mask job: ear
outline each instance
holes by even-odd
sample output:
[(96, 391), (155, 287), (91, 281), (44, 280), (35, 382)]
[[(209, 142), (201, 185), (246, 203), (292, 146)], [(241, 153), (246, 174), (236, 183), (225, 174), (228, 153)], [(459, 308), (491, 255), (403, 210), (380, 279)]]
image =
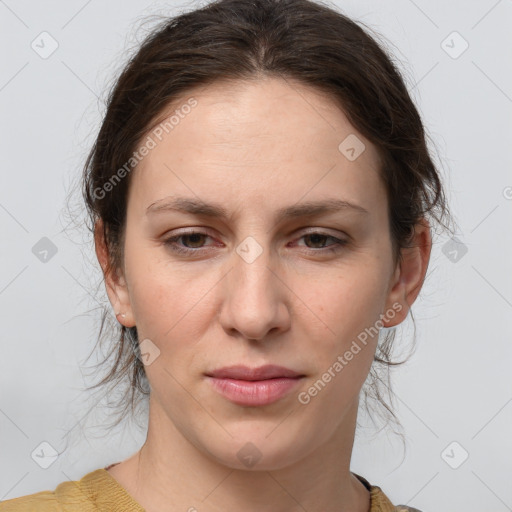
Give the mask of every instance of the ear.
[[(423, 284), (430, 257), (432, 242), (429, 223), (426, 219), (422, 219), (415, 227), (413, 247), (401, 249), (401, 258), (398, 262), (391, 282), (386, 304), (386, 311), (393, 310), (397, 313), (392, 319), (387, 319), (386, 315), (382, 318), (383, 326), (388, 328), (399, 324), (406, 318), (411, 307), (418, 295)], [(403, 307), (398, 311), (397, 302)]]
[[(109, 268), (110, 259), (108, 249), (105, 242), (103, 221), (101, 219), (96, 222), (94, 233), (95, 249), (97, 257), (102, 269), (107, 293), (111, 304), (117, 316), (117, 320), (123, 325), (127, 327), (131, 327), (135, 326), (128, 289), (123, 275), (121, 269), (113, 269)], [(123, 318), (121, 314), (125, 315)]]

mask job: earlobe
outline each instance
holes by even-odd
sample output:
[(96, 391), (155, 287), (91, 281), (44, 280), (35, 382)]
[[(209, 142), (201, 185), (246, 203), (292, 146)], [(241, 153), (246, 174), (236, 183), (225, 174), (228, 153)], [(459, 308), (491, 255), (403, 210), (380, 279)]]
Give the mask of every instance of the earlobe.
[[(414, 239), (411, 247), (401, 249), (401, 257), (398, 262), (392, 280), (390, 293), (389, 291), (386, 307), (397, 311), (393, 318), (386, 320), (386, 314), (383, 320), (383, 326), (388, 328), (400, 324), (407, 316), (412, 305), (416, 299), (420, 291), (423, 284), (430, 257), (432, 245), (430, 226), (425, 218), (415, 226), (415, 230)], [(397, 303), (401, 304), (401, 308), (397, 308)]]
[(102, 221), (98, 220), (95, 227), (94, 237), (96, 254), (103, 273), (106, 291), (110, 302), (118, 320), (121, 324), (127, 327), (134, 327), (135, 323), (132, 312), (128, 288), (124, 277), (119, 269), (110, 266), (109, 255), (104, 238), (103, 227)]

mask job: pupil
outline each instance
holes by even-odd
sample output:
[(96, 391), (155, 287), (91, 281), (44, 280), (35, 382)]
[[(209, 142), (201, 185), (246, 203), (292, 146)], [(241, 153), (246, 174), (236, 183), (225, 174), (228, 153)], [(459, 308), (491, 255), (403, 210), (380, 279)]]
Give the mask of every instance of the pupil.
[[(193, 240), (191, 240), (192, 244), (200, 242), (200, 238), (202, 235), (198, 233), (194, 233), (187, 236)], [(198, 239), (199, 236), (199, 241)]]
[(318, 238), (322, 239), (323, 237), (323, 235), (317, 234), (313, 234), (309, 235), (311, 240), (313, 243), (314, 244), (319, 243), (319, 242)]

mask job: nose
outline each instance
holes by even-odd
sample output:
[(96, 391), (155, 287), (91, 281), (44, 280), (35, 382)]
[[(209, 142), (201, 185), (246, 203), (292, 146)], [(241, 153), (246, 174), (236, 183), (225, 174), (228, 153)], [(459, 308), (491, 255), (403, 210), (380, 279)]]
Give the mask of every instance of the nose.
[(251, 246), (249, 253), (242, 251), (234, 252), (230, 264), (231, 270), (225, 278), (222, 291), (223, 295), (220, 317), (221, 325), (228, 334), (251, 340), (264, 340), (290, 328), (290, 291), (278, 268), (266, 248), (253, 260), (254, 254), (249, 254), (256, 249)]

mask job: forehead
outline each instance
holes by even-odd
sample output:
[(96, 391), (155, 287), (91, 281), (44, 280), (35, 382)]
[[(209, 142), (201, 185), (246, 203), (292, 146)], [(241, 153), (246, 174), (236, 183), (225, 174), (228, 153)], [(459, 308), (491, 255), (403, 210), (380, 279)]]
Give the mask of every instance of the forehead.
[[(309, 191), (331, 191), (337, 186), (356, 202), (371, 204), (382, 193), (379, 175), (380, 158), (377, 149), (351, 125), (345, 114), (328, 95), (309, 86), (287, 79), (266, 78), (260, 80), (219, 82), (190, 90), (161, 113), (151, 124), (144, 141), (151, 137), (155, 145), (139, 163), (133, 177), (133, 184), (139, 198), (147, 204), (173, 192), (192, 192), (197, 196), (216, 194), (220, 200), (235, 191), (268, 200), (270, 193), (282, 192), (298, 199)], [(354, 159), (347, 158), (345, 141), (361, 153)]]
[[(331, 144), (336, 148), (341, 139), (350, 134), (357, 134), (359, 138), (364, 139), (351, 124), (336, 100), (325, 92), (289, 78), (267, 78), (239, 81), (232, 80), (215, 82), (206, 86), (195, 87), (176, 99), (153, 120), (150, 126), (160, 126), (165, 128), (165, 121), (172, 119), (173, 128), (161, 134), (164, 138), (172, 132), (177, 142), (186, 143), (186, 135), (197, 128), (202, 129), (201, 137), (204, 142), (218, 142), (224, 140), (232, 146), (247, 143), (249, 138), (282, 137), (293, 135), (293, 142), (306, 142), (309, 147), (313, 141), (321, 137), (325, 140), (324, 146)], [(370, 146), (369, 151), (373, 157), (378, 157), (374, 148)], [(192, 108), (187, 107), (193, 98), (196, 105)], [(185, 131), (184, 136), (180, 138), (180, 133)]]

